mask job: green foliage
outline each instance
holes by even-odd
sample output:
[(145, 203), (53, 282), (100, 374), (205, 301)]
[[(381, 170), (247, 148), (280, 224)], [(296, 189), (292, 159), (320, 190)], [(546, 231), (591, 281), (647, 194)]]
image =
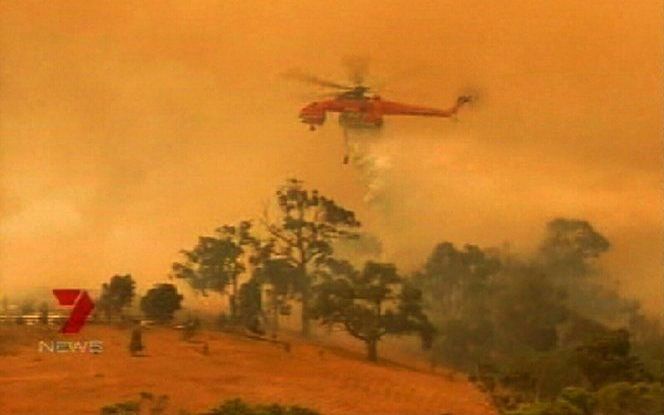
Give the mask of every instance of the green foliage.
[(660, 415), (664, 414), (664, 385), (657, 383), (637, 383), (617, 382), (606, 385), (595, 393), (579, 388), (566, 388), (554, 401), (525, 405), (515, 411), (508, 411), (506, 415)]
[(140, 305), (141, 309), (147, 318), (154, 320), (161, 323), (167, 322), (173, 319), (174, 312), (181, 308), (181, 303), (183, 299), (182, 295), (178, 293), (177, 288), (172, 284), (158, 284), (152, 288), (141, 298)]
[(257, 334), (264, 334), (264, 329), (262, 326), (262, 310), (260, 285), (255, 279), (251, 279), (240, 287), (239, 296), (239, 317), (244, 327)]
[(433, 349), (435, 356), (443, 356), (446, 363), (451, 364), (455, 367), (469, 371), (473, 371), (477, 365), (485, 364), (490, 362), (488, 356), (493, 347), (494, 338), (495, 336), (493, 324), (485, 320), (480, 320), (476, 321), (472, 320), (451, 319), (438, 324), (438, 334)]
[[(653, 380), (631, 349), (628, 332), (608, 329), (616, 322), (623, 324), (638, 311), (638, 304), (623, 298), (599, 279), (602, 275), (596, 260), (611, 247), (609, 241), (585, 220), (559, 218), (548, 222), (545, 235), (535, 254), (522, 259), (506, 252), (483, 250), (470, 244), (458, 249), (448, 242), (438, 244), (413, 280), (424, 293), (425, 305), (438, 331), (434, 346), (435, 358), (468, 372), (487, 390), (492, 392), (499, 405), (513, 409), (520, 402), (546, 400), (554, 403), (521, 408), (528, 413), (557, 414), (576, 414), (576, 406), (587, 412), (588, 408), (561, 394), (568, 387), (589, 385), (594, 391), (606, 384), (623, 381), (632, 382)], [(663, 338), (652, 335), (658, 331), (642, 320), (633, 318), (631, 324), (634, 328), (641, 326), (638, 346), (635, 350), (658, 373), (664, 374)]]
[(528, 405), (514, 411), (507, 412), (507, 415), (587, 415), (568, 401), (561, 400), (550, 402), (551, 403), (541, 403)]
[(360, 225), (353, 212), (342, 207), (333, 200), (319, 194), (317, 190), (308, 190), (304, 188), (303, 182), (296, 179), (290, 179), (276, 193), (276, 207), (279, 215), (271, 221), (266, 214), (263, 221), (270, 238), (265, 245), (270, 255), (261, 259), (277, 258), (285, 260), (294, 270), (294, 288), (300, 294), (302, 303), (302, 332), (306, 335), (309, 330), (310, 292), (313, 276), (310, 269), (326, 262), (333, 255), (333, 242), (340, 239), (357, 237), (355, 230)]
[(238, 291), (238, 276), (245, 271), (244, 255), (248, 247), (253, 246), (257, 243), (255, 238), (251, 234), (251, 222), (244, 221), (236, 226), (227, 225), (217, 228), (215, 236), (200, 237), (195, 247), (191, 251), (181, 250), (182, 255), (186, 258), (184, 262), (177, 262), (172, 265), (172, 276), (187, 281), (191, 287), (205, 295), (210, 290), (227, 295), (230, 287), (230, 315), (232, 319), (236, 319), (237, 309), (236, 298)]
[(628, 331), (623, 329), (608, 332), (602, 335), (595, 337), (590, 341), (576, 348), (576, 362), (584, 375), (593, 388), (597, 388), (605, 384), (622, 381), (636, 381), (649, 380), (649, 376), (636, 357), (630, 354), (630, 340)]
[(128, 401), (105, 406), (101, 408), (100, 415), (139, 415), (143, 414), (160, 415), (164, 413), (167, 408), (169, 400), (168, 395), (160, 395), (155, 397), (152, 393), (146, 392), (140, 392), (140, 400), (136, 401)]
[(508, 337), (510, 341), (519, 343), (533, 350), (541, 352), (551, 350), (558, 344), (557, 326), (566, 319), (567, 310), (564, 304), (564, 296), (543, 274), (533, 267), (517, 264), (512, 264), (509, 269), (509, 273), (503, 276), (501, 289), (494, 298), (494, 322), (503, 336)]
[(398, 274), (394, 265), (385, 263), (367, 262), (361, 272), (356, 270), (351, 264), (345, 261), (329, 261), (325, 270), (320, 271), (322, 282), (315, 287), (316, 300), (312, 309), (312, 316), (320, 319), (323, 324), (340, 326), (351, 335), (365, 342), (369, 360), (377, 360), (377, 344), (384, 335), (420, 333), (430, 344), (433, 328), (422, 310), (421, 291), (404, 283), (403, 278)]
[(634, 313), (630, 319), (629, 328), (631, 334), (632, 332), (633, 345), (632, 349), (634, 354), (643, 364), (645, 369), (659, 382), (664, 383), (664, 327), (659, 320), (653, 318), (649, 318), (639, 313)]
[(281, 257), (272, 257), (271, 246), (265, 245), (259, 254), (254, 257), (254, 262), (253, 279), (260, 284), (269, 284), (275, 295), (283, 298), (301, 290), (297, 276), (297, 269), (289, 259)]
[(110, 282), (102, 284), (102, 291), (96, 305), (109, 319), (121, 313), (124, 308), (130, 305), (135, 293), (135, 282), (130, 274), (124, 275), (116, 275), (111, 278)]
[(587, 274), (589, 270), (589, 261), (600, 256), (610, 248), (610, 243), (605, 237), (597, 232), (591, 224), (584, 220), (559, 218), (548, 222), (547, 227), (547, 233), (540, 246), (540, 257), (544, 263), (546, 268), (552, 271), (557, 275), (575, 277)]
[(532, 262), (559, 289), (564, 291), (566, 295), (565, 303), (570, 310), (604, 323), (611, 323), (623, 320), (635, 306), (635, 302), (626, 300), (615, 291), (608, 288), (606, 283), (595, 277), (601, 277), (600, 270), (597, 264), (597, 259), (611, 248), (609, 241), (594, 228), (591, 224), (584, 220), (559, 218), (548, 222), (546, 230), (546, 234), (540, 245), (537, 255)]
[(477, 315), (485, 313), (485, 305), (482, 300), (486, 298), (491, 288), (491, 280), (498, 272), (501, 266), (500, 261), (473, 245), (465, 245), (463, 249), (457, 249), (452, 243), (442, 242), (435, 247), (426, 262), (423, 270), (415, 275), (415, 280), (419, 288), (426, 293), (426, 304), (434, 313), (443, 315), (450, 319), (459, 319), (469, 314)]
[(664, 387), (662, 384), (646, 383), (640, 383), (632, 384), (625, 382), (620, 382), (605, 386), (596, 393), (597, 404), (596, 405), (596, 413), (604, 415), (660, 415), (664, 414)]
[(201, 415), (320, 415), (317, 411), (297, 406), (284, 406), (276, 404), (266, 405), (251, 405), (239, 399), (235, 399), (226, 401), (216, 408)]
[(111, 405), (105, 406), (99, 411), (101, 415), (140, 415), (140, 403), (136, 401), (128, 401)]
[(298, 284), (298, 274), (297, 270), (287, 258), (272, 257), (272, 249), (269, 243), (264, 245), (260, 251), (254, 258), (254, 269), (252, 278), (257, 284), (267, 286), (266, 292), (267, 300), (265, 306), (272, 320), (272, 330), (278, 329), (280, 316), (289, 306), (287, 300), (293, 296), (297, 292), (302, 292), (301, 288)]
[(501, 267), (501, 261), (472, 245), (466, 245), (460, 250), (447, 241), (436, 245), (421, 271), (415, 274), (413, 281), (416, 287), (421, 290), (425, 307), (438, 330), (438, 336), (434, 345), (435, 356), (444, 356), (445, 362), (459, 368), (471, 370), (486, 360), (482, 357), (492, 348), (495, 338), (494, 326), (489, 319), (489, 303), (494, 287), (493, 281)]

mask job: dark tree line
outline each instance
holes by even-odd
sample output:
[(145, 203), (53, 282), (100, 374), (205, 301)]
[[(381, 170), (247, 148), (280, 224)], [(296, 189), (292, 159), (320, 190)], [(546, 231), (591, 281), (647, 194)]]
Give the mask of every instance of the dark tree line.
[[(597, 260), (610, 248), (610, 242), (587, 221), (559, 218), (548, 222), (545, 235), (536, 252), (529, 256), (518, 256), (502, 249), (482, 249), (471, 244), (460, 248), (446, 241), (437, 245), (420, 271), (415, 274), (413, 281), (424, 293), (425, 308), (437, 329), (433, 359), (466, 371), (493, 395), (498, 406), (515, 414), (550, 415), (637, 413), (634, 405), (622, 411), (611, 407), (618, 404), (613, 394), (631, 394), (645, 408), (664, 408), (664, 399), (644, 404), (643, 397), (661, 389), (664, 355), (655, 351), (654, 344), (664, 347), (664, 338), (648, 335), (633, 347), (633, 334), (662, 332), (645, 319), (633, 301), (624, 299), (604, 283)], [(637, 322), (645, 327), (637, 330)], [(637, 397), (639, 390), (643, 390), (643, 396)]]

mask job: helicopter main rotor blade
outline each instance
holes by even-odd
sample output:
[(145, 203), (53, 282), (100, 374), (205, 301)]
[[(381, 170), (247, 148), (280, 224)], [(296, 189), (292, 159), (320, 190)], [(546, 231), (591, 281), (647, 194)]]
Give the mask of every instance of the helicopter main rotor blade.
[(354, 85), (358, 86), (362, 86), (366, 77), (368, 73), (369, 64), (369, 60), (367, 57), (357, 56), (346, 56), (343, 60), (343, 65), (347, 68), (348, 72), (349, 78)]
[(285, 77), (291, 79), (299, 81), (313, 84), (326, 87), (347, 90), (353, 89), (353, 87), (326, 80), (313, 75), (307, 74), (299, 71), (290, 71), (284, 74)]

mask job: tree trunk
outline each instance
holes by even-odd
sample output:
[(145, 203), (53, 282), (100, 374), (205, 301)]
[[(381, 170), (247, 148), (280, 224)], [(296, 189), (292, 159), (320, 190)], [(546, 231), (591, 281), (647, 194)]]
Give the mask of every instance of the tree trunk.
[(229, 308), (230, 320), (233, 322), (237, 322), (237, 312), (236, 301), (236, 297), (234, 294), (230, 294), (232, 295), (229, 295)]
[(309, 337), (311, 332), (310, 318), (309, 314), (310, 302), (310, 282), (308, 279), (306, 265), (303, 258), (303, 261), (299, 268), (299, 272), (302, 279), (303, 284), (302, 288), (301, 311), (301, 333), (303, 337)]
[(367, 351), (367, 357), (369, 361), (376, 362), (378, 359), (378, 352), (377, 347), (378, 341), (375, 339), (371, 339), (366, 341)]
[(302, 308), (301, 313), (301, 334), (305, 337), (309, 337), (311, 332), (311, 327), (309, 315), (309, 294), (308, 289), (304, 289), (302, 295), (302, 299), (301, 304)]
[(278, 297), (274, 289), (269, 289), (271, 290), (266, 290), (266, 294), (269, 300), (269, 306), (267, 306), (267, 310), (269, 310), (270, 319), (269, 324), (271, 328), (272, 336), (276, 337), (277, 333), (279, 330), (279, 305), (280, 305)]
[(230, 315), (232, 321), (236, 322), (237, 320), (238, 309), (237, 304), (238, 287), (237, 280), (237, 276), (232, 278), (232, 293), (229, 297)]

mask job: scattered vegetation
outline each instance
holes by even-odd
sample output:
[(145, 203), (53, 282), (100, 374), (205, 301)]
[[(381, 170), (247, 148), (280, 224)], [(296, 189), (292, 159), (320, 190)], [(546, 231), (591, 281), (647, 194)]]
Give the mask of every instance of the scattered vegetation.
[(216, 408), (215, 408), (200, 415), (319, 415), (319, 413), (313, 410), (297, 406), (284, 406), (276, 404), (266, 405), (251, 405), (239, 399), (234, 399), (226, 401)]
[[(285, 406), (277, 404), (260, 405), (255, 405), (249, 404), (240, 399), (234, 399), (225, 401), (217, 407), (197, 415), (321, 415), (313, 410), (297, 406)], [(143, 414), (158, 415), (163, 414), (168, 406), (168, 398), (165, 394), (155, 397), (152, 393), (142, 392), (139, 400), (128, 401), (105, 406), (100, 410), (100, 415), (139, 415)], [(181, 411), (178, 413), (193, 415), (185, 411)]]
[(140, 399), (118, 403), (102, 407), (100, 411), (100, 415), (141, 415), (145, 414), (154, 415), (163, 415), (168, 406), (169, 400), (167, 395), (154, 396), (151, 392), (140, 392)]

